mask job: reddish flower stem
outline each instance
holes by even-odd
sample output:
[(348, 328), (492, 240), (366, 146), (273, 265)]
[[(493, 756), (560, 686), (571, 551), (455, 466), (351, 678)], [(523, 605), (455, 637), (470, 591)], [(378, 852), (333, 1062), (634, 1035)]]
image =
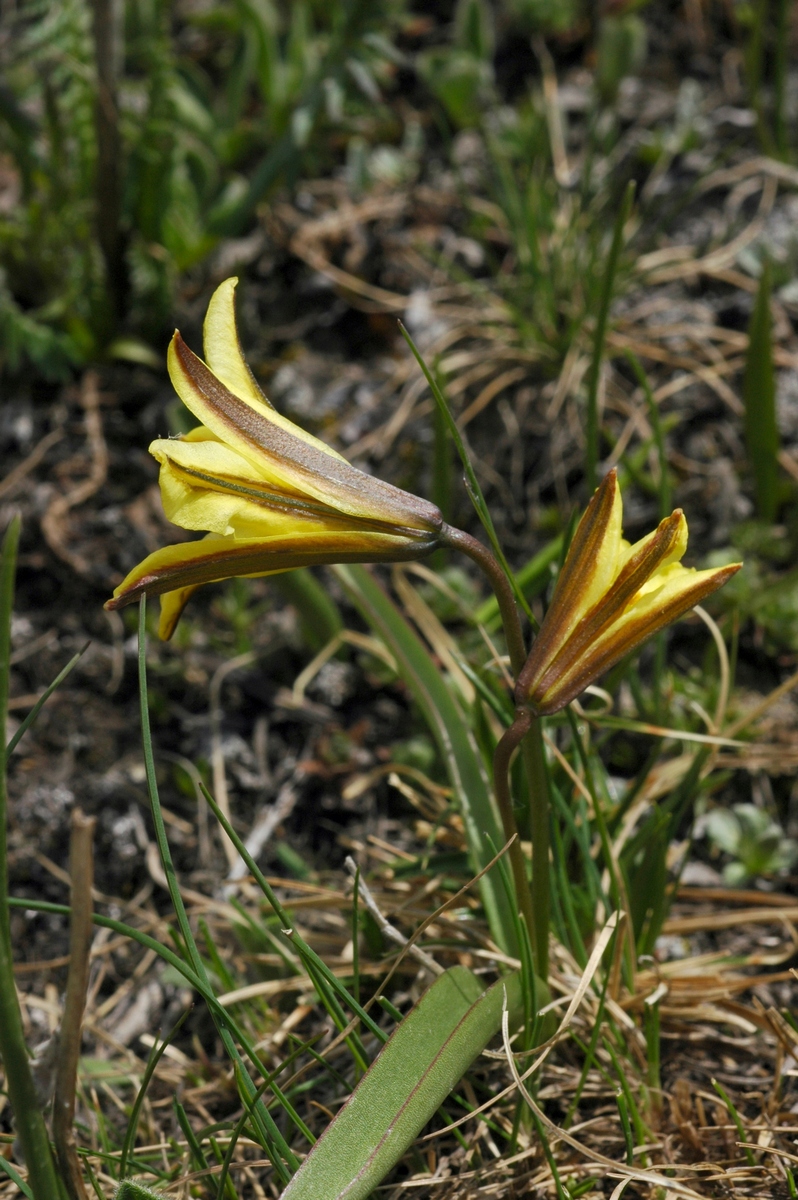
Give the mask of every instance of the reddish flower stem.
[[(549, 897), (549, 795), (540, 720), (529, 709), (519, 708), (513, 723), (505, 733), (496, 748), (493, 764), (494, 790), (506, 838), (516, 837), (508, 850), (519, 907), (525, 919), (534, 950), (537, 972), (544, 981), (548, 972)], [(513, 676), (517, 680), (525, 664), (527, 653), (514, 593), (507, 576), (490, 550), (471, 535), (447, 525), (443, 529), (442, 542), (468, 555), (486, 575), (496, 596), (503, 624)], [(532, 892), (527, 881), (526, 865), (512, 804), (509, 771), (513, 753), (520, 744), (530, 791), (530, 821), (533, 852)]]

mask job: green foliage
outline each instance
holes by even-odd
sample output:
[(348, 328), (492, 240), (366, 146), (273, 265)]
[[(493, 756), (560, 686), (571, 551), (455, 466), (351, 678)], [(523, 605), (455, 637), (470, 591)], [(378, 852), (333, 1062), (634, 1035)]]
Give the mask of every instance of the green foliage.
[(583, 13), (583, 6), (580, 0), (504, 0), (505, 6), (510, 14), (525, 31), (537, 33), (561, 33), (571, 29)]
[(123, 1179), (114, 1193), (114, 1200), (163, 1200), (164, 1194), (147, 1186), (139, 1181), (130, 1179)]
[(620, 15), (604, 17), (600, 24), (597, 45), (596, 86), (600, 101), (607, 106), (615, 100), (620, 84), (625, 77), (639, 71), (645, 61), (647, 49), (647, 36), (645, 24), (636, 13), (627, 12)]
[[(760, 633), (766, 653), (775, 654), (785, 650), (798, 651), (798, 573), (795, 569), (780, 575), (775, 573), (767, 563), (757, 559), (752, 552), (748, 555), (741, 571), (731, 580), (722, 597), (721, 603), (728, 610), (736, 609), (742, 618), (754, 621)], [(735, 551), (721, 550), (707, 556), (707, 565), (718, 565), (732, 560)]]
[(726, 863), (723, 869), (724, 880), (732, 887), (739, 886), (757, 876), (769, 876), (789, 869), (798, 858), (798, 843), (785, 835), (784, 830), (769, 814), (752, 804), (738, 804), (729, 809), (719, 808), (711, 810), (706, 822), (707, 833), (713, 845), (731, 857), (732, 861)]
[(598, 388), (608, 320), (625, 227), (631, 213), (635, 189), (634, 182), (629, 182), (614, 224), (612, 239), (604, 270), (595, 327), (592, 352), (587, 383), (586, 471), (588, 495), (592, 494), (598, 482), (597, 467), (599, 459)]
[(369, 126), (382, 107), (382, 86), (389, 81), (396, 55), (390, 40), (402, 10), (401, 0), (344, 0), (328, 7), (299, 1), (286, 5), (264, 0), (237, 0), (176, 16), (168, 0), (125, 0), (116, 84), (118, 160), (121, 189), (119, 228), (126, 277), (125, 338), (118, 339), (108, 304), (110, 286), (98, 239), (97, 63), (88, 0), (24, 0), (3, 15), (5, 43), (13, 47), (0, 94), (0, 151), (13, 167), (19, 202), (0, 213), (0, 370), (13, 372), (29, 364), (44, 378), (65, 379), (73, 368), (105, 353), (144, 361), (148, 350), (128, 335), (158, 343), (167, 331), (179, 280), (203, 262), (222, 236), (243, 232), (252, 221), (256, 205), (277, 182), (331, 166), (332, 131), (344, 138)]
[(463, 967), (452, 968), (439, 977), (401, 1024), (327, 1131), (311, 1151), (283, 1193), (283, 1200), (343, 1200), (365, 1200), (400, 1158), (472, 1062), (499, 1029), (505, 1004), (514, 1019), (519, 1013), (521, 991), (517, 974), (508, 977), (484, 991), (479, 979)]
[[(361, 566), (340, 566), (335, 569), (351, 599), (371, 627), (379, 634), (396, 658), (402, 678), (411, 691), (436, 741), (463, 813), (473, 865), (477, 871), (485, 867), (503, 841), (486, 767), (480, 756), (471, 731), (464, 720), (437, 667), (416, 634), (373, 576)], [(483, 901), (494, 938), (509, 953), (515, 953), (514, 924), (507, 899), (493, 871), (481, 879), (480, 887)]]
[(458, 0), (453, 21), (453, 38), (450, 44), (421, 52), (416, 58), (416, 69), (443, 107), (455, 127), (474, 127), (480, 124), (485, 110), (495, 99), (493, 88), (494, 78), (492, 59), (495, 42), (493, 14), (486, 0)]
[(761, 145), (766, 153), (774, 153), (782, 158), (788, 158), (792, 151), (788, 117), (787, 74), (790, 50), (791, 0), (745, 0), (735, 6), (735, 15), (743, 34), (743, 52), (746, 80), (750, 104), (757, 116), (757, 128)]

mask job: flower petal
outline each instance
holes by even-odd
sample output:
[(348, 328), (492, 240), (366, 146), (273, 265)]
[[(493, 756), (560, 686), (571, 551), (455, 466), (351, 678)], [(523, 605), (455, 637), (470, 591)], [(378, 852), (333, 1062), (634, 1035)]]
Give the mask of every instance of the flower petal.
[(193, 585), (165, 593), (160, 596), (160, 610), (158, 630), (159, 638), (164, 641), (170, 640), (188, 601), (199, 585)]
[(352, 518), (344, 516), (328, 506), (280, 492), (257, 476), (246, 459), (216, 440), (190, 441), (172, 439), (160, 439), (150, 445), (150, 452), (161, 464), (160, 485), (165, 514), (174, 523), (184, 528), (227, 534), (235, 532), (241, 537), (261, 537), (296, 527), (298, 522), (306, 529), (351, 528)]
[(715, 569), (699, 571), (672, 564), (663, 571), (661, 584), (637, 599), (624, 614), (607, 629), (567, 671), (554, 680), (548, 690), (530, 701), (536, 712), (543, 716), (558, 711), (576, 697), (595, 679), (648, 638), (684, 614), (726, 583), (743, 565), (738, 563)]
[(271, 410), (267, 416), (229, 391), (189, 349), (176, 332), (169, 349), (168, 364), (172, 381), (180, 397), (192, 413), (221, 441), (247, 459), (261, 478), (290, 493), (311, 498), (356, 518), (362, 517), (400, 528), (426, 532), (440, 530), (442, 520), (439, 510), (432, 504), (357, 470), (344, 460), (334, 456), (320, 443), (299, 437), (295, 426)]
[(273, 407), (260, 388), (244, 358), (238, 335), (235, 312), (235, 290), (238, 283), (238, 277), (230, 277), (217, 287), (209, 303), (203, 327), (203, 340), (205, 360), (212, 371), (234, 395), (258, 410), (265, 410), (268, 414)]
[(642, 590), (674, 561), (674, 554), (682, 552), (686, 544), (686, 522), (681, 510), (675, 510), (671, 516), (663, 520), (654, 532), (641, 540), (624, 553), (625, 562), (611, 586), (592, 608), (577, 624), (572, 634), (552, 658), (544, 662), (536, 675), (524, 671), (524, 685), (529, 694), (545, 694), (558, 678), (567, 677), (574, 665), (582, 656), (590, 654), (597, 641), (613, 623), (636, 611), (638, 599)]
[(353, 562), (399, 561), (417, 558), (436, 548), (437, 538), (431, 537), (422, 543), (416, 538), (381, 532), (344, 531), (302, 532), (285, 533), (258, 539), (246, 539), (212, 534), (198, 541), (167, 546), (152, 553), (128, 575), (104, 607), (117, 609), (136, 600), (144, 593), (152, 596), (236, 576), (273, 574), (303, 566)]
[(203, 338), (205, 361), (212, 372), (232, 393), (262, 415), (296, 436), (333, 457), (346, 461), (338, 452), (291, 422), (277, 411), (260, 388), (244, 358), (238, 335), (235, 311), (235, 290), (238, 280), (235, 276), (219, 285), (210, 301), (203, 328)]
[(535, 639), (531, 653), (518, 680), (518, 694), (527, 693), (531, 684), (565, 643), (575, 626), (607, 590), (616, 577), (621, 549), (622, 503), (616, 470), (611, 470), (594, 494), (575, 532), (543, 623)]

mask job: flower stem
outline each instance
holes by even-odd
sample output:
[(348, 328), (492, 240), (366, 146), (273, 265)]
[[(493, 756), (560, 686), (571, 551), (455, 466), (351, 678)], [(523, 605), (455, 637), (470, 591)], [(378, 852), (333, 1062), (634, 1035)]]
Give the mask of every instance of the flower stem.
[(521, 750), (530, 790), (530, 829), (532, 845), (532, 881), (531, 892), (534, 917), (533, 939), (538, 973), (543, 980), (548, 978), (549, 938), (549, 909), (550, 905), (549, 888), (549, 823), (550, 801), (548, 775), (546, 764), (541, 719), (533, 716), (530, 725), (529, 733), (522, 742)]
[(534, 719), (530, 711), (522, 709), (518, 711), (512, 725), (507, 729), (498, 743), (493, 757), (493, 778), (495, 795), (505, 833), (508, 838), (513, 838), (508, 851), (519, 908), (525, 920), (535, 951), (537, 964), (539, 968), (539, 949), (537, 945), (537, 926), (532, 898), (527, 880), (526, 865), (513, 809), (510, 784), (510, 766), (513, 753), (526, 738)]
[(15, 518), (10, 524), (3, 541), (0, 569), (0, 1056), (3, 1062), (5, 1082), (28, 1173), (28, 1178), (35, 1200), (59, 1200), (60, 1192), (46, 1127), (35, 1089), (22, 1026), (21, 1016), (14, 979), (9, 917), (6, 827), (7, 797), (6, 754), (6, 722), (8, 703), (10, 633), (17, 547), (20, 529), (19, 519)]
[(470, 534), (445, 524), (441, 536), (441, 542), (463, 552), (475, 562), (487, 577), (496, 596), (504, 629), (513, 674), (516, 679), (526, 661), (527, 653), (513, 589), (504, 571), (492, 552)]
[[(527, 709), (518, 708), (515, 720), (498, 744), (494, 758), (494, 787), (505, 834), (508, 839), (518, 832), (511, 800), (509, 774), (510, 760), (515, 749), (520, 744), (530, 791), (530, 818), (533, 849), (532, 892), (527, 882), (525, 862), (518, 835), (510, 847), (509, 854), (520, 909), (524, 914), (535, 951), (537, 972), (543, 980), (547, 979), (548, 959), (549, 886), (549, 796), (540, 720)], [(471, 535), (447, 525), (444, 529), (442, 540), (470, 557), (486, 575), (497, 598), (513, 674), (517, 679), (525, 663), (527, 653), (513, 589), (502, 567), (490, 551)]]

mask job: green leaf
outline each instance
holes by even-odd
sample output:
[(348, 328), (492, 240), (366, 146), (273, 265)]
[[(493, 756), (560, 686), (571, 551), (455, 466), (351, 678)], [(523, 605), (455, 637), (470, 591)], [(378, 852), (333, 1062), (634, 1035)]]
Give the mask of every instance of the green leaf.
[(776, 518), (778, 505), (778, 460), (779, 438), (776, 417), (776, 387), (773, 360), (770, 305), (771, 289), (771, 271), (769, 262), (765, 261), (749, 326), (749, 344), (743, 388), (746, 445), (754, 482), (758, 516), (771, 524)]
[[(362, 566), (339, 566), (334, 569), (353, 602), (369, 625), (378, 633), (395, 657), (401, 677), (412, 693), (435, 737), (452, 785), (460, 803), (475, 873), (486, 866), (495, 854), (491, 847), (503, 845), (504, 840), (487, 773), (473, 736), (429, 653), (374, 576)], [(517, 954), (513, 915), (496, 873), (490, 871), (480, 882), (481, 896), (493, 937), (506, 953)]]
[(467, 493), (489, 539), (494, 555), (512, 587), (519, 605), (534, 625), (534, 619), (523, 592), (510, 568), (498, 539), (492, 517), (479, 484), (467, 447), (436, 374), (430, 369), (401, 320), (398, 327), (425, 377), (440, 415), (448, 429), (461, 460), (464, 472), (464, 483)]
[(500, 1028), (505, 999), (512, 1018), (519, 1014), (521, 1000), (520, 977), (515, 973), (482, 993), (480, 981), (464, 967), (454, 967), (438, 978), (397, 1029), (330, 1126), (320, 1138), (282, 1194), (282, 1200), (364, 1200), (396, 1164), (478, 1054)]
[(11, 1163), (0, 1154), (0, 1166), (7, 1174), (28, 1200), (34, 1200), (34, 1194), (23, 1178), (19, 1174)]
[(88, 641), (82, 649), (76, 653), (37, 700), (14, 734), (10, 739), (6, 748), (6, 758), (8, 759), (15, 749), (26, 732), (35, 722), (41, 710), (49, 698), (71, 672), (90, 644)]

